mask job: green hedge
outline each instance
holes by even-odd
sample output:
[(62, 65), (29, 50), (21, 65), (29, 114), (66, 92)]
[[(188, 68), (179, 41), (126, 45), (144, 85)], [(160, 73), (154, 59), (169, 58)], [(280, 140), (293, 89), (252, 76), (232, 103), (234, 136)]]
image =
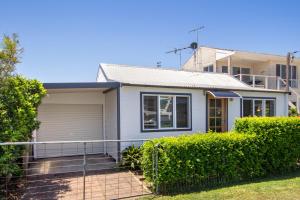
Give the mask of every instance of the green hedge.
[[(299, 141), (300, 119), (296, 118), (244, 118), (236, 121), (235, 128), (237, 132), (218, 134), (214, 133), (186, 135), (175, 137), (170, 137), (155, 139), (144, 144), (142, 148), (143, 150), (142, 164), (145, 176), (147, 180), (158, 185), (160, 192), (164, 192), (172, 190), (178, 186), (177, 189), (186, 186), (190, 187), (194, 184), (207, 184), (212, 183), (212, 186), (219, 184), (250, 179), (264, 176), (272, 173), (295, 169), (299, 155), (300, 139)], [(153, 153), (156, 148), (158, 152), (158, 173), (156, 178), (153, 169)]]
[(242, 133), (249, 134), (255, 133), (259, 139), (260, 144), (263, 148), (259, 149), (262, 156), (264, 169), (266, 170), (266, 174), (272, 174), (280, 172), (288, 171), (296, 167), (296, 163), (300, 156), (300, 118), (296, 117), (250, 117), (248, 118), (242, 118), (236, 121), (235, 126), (235, 131)]

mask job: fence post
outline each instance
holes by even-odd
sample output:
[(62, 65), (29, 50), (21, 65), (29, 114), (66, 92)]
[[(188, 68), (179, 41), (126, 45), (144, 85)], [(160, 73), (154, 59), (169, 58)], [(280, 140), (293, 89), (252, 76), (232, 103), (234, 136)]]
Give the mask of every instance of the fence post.
[(153, 162), (153, 173), (154, 181), (153, 179), (154, 185), (154, 191), (157, 195), (159, 191), (157, 177), (158, 179), (158, 145), (160, 144), (153, 144), (154, 146), (152, 158)]
[(86, 182), (85, 184), (86, 172), (86, 142), (83, 143), (84, 147), (84, 151), (83, 154), (84, 152), (83, 157), (83, 200), (85, 200), (85, 186)]

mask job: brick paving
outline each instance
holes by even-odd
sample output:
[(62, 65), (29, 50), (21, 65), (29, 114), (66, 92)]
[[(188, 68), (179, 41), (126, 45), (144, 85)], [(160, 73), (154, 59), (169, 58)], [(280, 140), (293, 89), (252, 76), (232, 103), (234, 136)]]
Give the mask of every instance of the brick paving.
[[(89, 200), (92, 199), (102, 200), (107, 199), (136, 198), (142, 195), (150, 194), (151, 192), (144, 182), (140, 178), (140, 176), (138, 176), (129, 171), (123, 171), (121, 172), (96, 172), (92, 174), (86, 176), (86, 182), (85, 199)], [(36, 178), (31, 180), (29, 178), (25, 194), (23, 195), (22, 199), (29, 199), (33, 200), (42, 199), (58, 199), (75, 200), (83, 199), (83, 179), (82, 174), (78, 174), (68, 175), (48, 176)]]

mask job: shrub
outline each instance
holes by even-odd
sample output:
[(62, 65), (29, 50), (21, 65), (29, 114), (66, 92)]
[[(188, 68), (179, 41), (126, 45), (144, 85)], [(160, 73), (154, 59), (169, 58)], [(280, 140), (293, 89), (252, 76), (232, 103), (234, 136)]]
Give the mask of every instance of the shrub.
[(238, 119), (235, 123), (235, 130), (241, 133), (249, 134), (256, 133), (260, 143), (261, 148), (260, 152), (263, 158), (263, 164), (267, 174), (271, 174), (288, 171), (293, 169), (298, 166), (296, 164), (300, 157), (300, 118), (294, 117), (255, 117), (245, 118)]
[(291, 117), (295, 117), (300, 115), (299, 114), (297, 111), (297, 108), (289, 108), (289, 113), (287, 114)]
[[(175, 190), (186, 189), (185, 186), (191, 188), (195, 186), (207, 187), (225, 183), (251, 179), (286, 171), (297, 168), (297, 159), (299, 159), (300, 145), (300, 118), (295, 118), (281, 117), (279, 118), (245, 118), (237, 120), (235, 126), (235, 132), (217, 134), (215, 133), (184, 135), (177, 137), (168, 137), (156, 139), (145, 143), (142, 148), (143, 150), (142, 165), (146, 179), (158, 186), (160, 192), (171, 192)], [(157, 169), (157, 176), (153, 164), (153, 154), (156, 150), (158, 158)]]
[[(39, 124), (37, 120), (37, 108), (41, 102), (42, 97), (44, 96), (46, 92), (41, 83), (35, 80), (29, 80), (19, 76), (13, 77), (8, 77), (1, 82), (0, 93), (0, 142), (8, 142), (29, 141), (31, 138), (32, 131), (38, 128)], [(15, 174), (19, 173), (19, 166), (15, 163), (17, 163), (17, 158), (20, 157), (23, 152), (23, 147), (17, 146), (0, 147), (0, 176), (3, 175)]]
[(144, 174), (147, 180), (159, 185), (161, 191), (171, 189), (179, 183), (184, 183), (190, 185), (204, 181), (208, 179), (217, 179), (221, 178), (225, 181), (236, 180), (240, 180), (253, 177), (261, 176), (264, 172), (263, 168), (260, 161), (259, 147), (257, 145), (257, 140), (254, 134), (250, 135), (234, 133), (223, 133), (221, 134), (209, 133), (207, 134), (201, 134), (187, 135), (176, 137), (162, 138), (153, 140), (156, 146), (158, 145), (158, 175), (156, 178), (153, 169), (153, 156), (154, 147), (151, 142), (146, 142), (143, 146), (143, 154), (142, 165), (144, 170)]
[(135, 147), (133, 144), (122, 151), (122, 153), (121, 166), (129, 168), (133, 170), (140, 170), (141, 164), (141, 158), (142, 154), (140, 148), (141, 147)]

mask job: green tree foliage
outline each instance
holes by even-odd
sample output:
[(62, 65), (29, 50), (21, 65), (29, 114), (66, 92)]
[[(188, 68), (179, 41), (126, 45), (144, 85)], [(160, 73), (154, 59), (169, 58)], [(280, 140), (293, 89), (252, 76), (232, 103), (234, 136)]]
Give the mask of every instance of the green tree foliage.
[[(23, 50), (19, 45), (18, 35), (14, 34), (10, 37), (5, 35), (1, 43), (0, 52), (0, 142), (18, 142), (29, 141), (32, 135), (32, 131), (38, 128), (39, 124), (37, 120), (37, 109), (41, 102), (42, 97), (46, 94), (46, 92), (41, 83), (36, 80), (30, 80), (14, 74), (16, 68), (16, 64), (20, 63), (20, 56)], [(22, 163), (22, 161), (18, 162), (18, 160), (23, 153), (24, 147), (18, 146), (0, 146), (0, 176), (20, 173), (21, 166), (16, 163)], [(1, 186), (1, 179), (0, 184)]]
[[(42, 97), (46, 94), (46, 92), (41, 83), (36, 80), (29, 80), (20, 76), (15, 76), (13, 77), (8, 77), (4, 80), (0, 89), (0, 142), (10, 142), (29, 141), (32, 135), (32, 131), (38, 128), (39, 124), (37, 120), (37, 109), (41, 102)], [(16, 163), (17, 158), (19, 158), (23, 152), (23, 148), (19, 146), (9, 146), (5, 147), (0, 147), (0, 177), (2, 173), (2, 175), (13, 174), (18, 173), (19, 167)]]
[(6, 35), (4, 35), (1, 43), (0, 44), (0, 80), (8, 76), (12, 75), (16, 68), (16, 64), (20, 63), (20, 57), (23, 51), (23, 50), (19, 45), (18, 35), (14, 34), (11, 37)]

